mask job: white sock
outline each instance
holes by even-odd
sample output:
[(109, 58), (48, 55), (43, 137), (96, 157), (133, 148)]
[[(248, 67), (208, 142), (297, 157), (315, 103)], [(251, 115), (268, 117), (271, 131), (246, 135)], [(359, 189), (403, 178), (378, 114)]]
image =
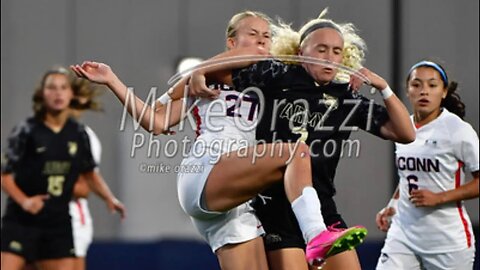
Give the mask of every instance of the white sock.
[(312, 187), (305, 187), (299, 197), (293, 201), (291, 205), (294, 213), (296, 217), (303, 235), (305, 241), (308, 243), (316, 236), (322, 231), (326, 230), (326, 226), (324, 222), (323, 217), (321, 213), (321, 208), (319, 199), (316, 190)]

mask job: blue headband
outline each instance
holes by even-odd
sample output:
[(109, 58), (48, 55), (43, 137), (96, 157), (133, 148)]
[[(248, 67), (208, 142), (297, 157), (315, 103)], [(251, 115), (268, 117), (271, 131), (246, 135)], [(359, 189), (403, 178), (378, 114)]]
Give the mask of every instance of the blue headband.
[(439, 65), (433, 62), (429, 61), (421, 61), (412, 66), (409, 72), (409, 75), (415, 69), (419, 67), (425, 66), (433, 68), (439, 72), (446, 87), (447, 85), (448, 87), (448, 79), (446, 74), (442, 67)]

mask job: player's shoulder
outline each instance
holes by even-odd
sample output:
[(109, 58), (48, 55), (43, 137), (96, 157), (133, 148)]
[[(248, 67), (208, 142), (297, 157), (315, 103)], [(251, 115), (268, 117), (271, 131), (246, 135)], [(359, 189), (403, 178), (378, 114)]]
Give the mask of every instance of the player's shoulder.
[(72, 117), (70, 117), (67, 121), (68, 127), (71, 131), (76, 133), (87, 134), (87, 130), (86, 125), (80, 122), (74, 118)]
[(448, 111), (448, 110), (444, 109), (438, 120), (439, 120), (439, 124), (436, 128), (448, 134), (451, 141), (455, 142), (456, 141), (472, 140), (475, 138), (479, 138), (474, 128), (469, 124), (471, 123), (466, 122), (461, 118), (455, 114)]
[(16, 125), (14, 127), (12, 131), (11, 136), (17, 136), (21, 134), (26, 135), (27, 135), (33, 132), (33, 130), (37, 127), (39, 122), (36, 118), (32, 117), (30, 117), (20, 122)]
[(475, 130), (473, 128), (469, 123), (465, 121), (455, 114), (448, 111), (448, 110), (444, 109), (439, 120), (443, 126), (444, 129), (448, 132), (449, 132), (453, 139), (457, 138), (462, 137), (467, 133), (471, 133), (475, 134)]

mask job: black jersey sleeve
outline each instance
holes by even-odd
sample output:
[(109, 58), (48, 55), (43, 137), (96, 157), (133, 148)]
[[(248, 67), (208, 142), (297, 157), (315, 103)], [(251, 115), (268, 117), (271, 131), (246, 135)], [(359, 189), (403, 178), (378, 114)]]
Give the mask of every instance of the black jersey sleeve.
[(389, 120), (389, 116), (387, 111), (385, 107), (375, 103), (371, 104), (371, 101), (365, 97), (360, 95), (354, 97), (359, 101), (359, 105), (355, 113), (355, 125), (364, 130), (376, 136), (381, 138), (386, 139), (380, 132), (381, 127)]
[(91, 171), (96, 168), (97, 165), (94, 159), (92, 154), (90, 141), (88, 135), (83, 126), (81, 126), (80, 129), (81, 136), (81, 140), (80, 143), (82, 148), (80, 160), (80, 173)]
[(257, 87), (261, 88), (266, 86), (270, 86), (274, 81), (282, 77), (287, 71), (289, 66), (277, 60), (269, 60), (261, 61), (242, 69), (236, 69), (232, 71), (232, 80), (235, 87), (239, 92), (249, 87)]
[(18, 169), (19, 165), (24, 158), (27, 150), (27, 143), (30, 133), (31, 128), (26, 120), (14, 127), (7, 140), (7, 146), (3, 154), (1, 169), (2, 173), (11, 173)]

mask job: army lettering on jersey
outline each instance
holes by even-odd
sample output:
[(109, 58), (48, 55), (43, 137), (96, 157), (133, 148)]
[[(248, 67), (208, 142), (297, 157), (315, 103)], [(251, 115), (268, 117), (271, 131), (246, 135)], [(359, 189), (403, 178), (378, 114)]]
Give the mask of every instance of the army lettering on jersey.
[(54, 132), (41, 121), (35, 118), (30, 118), (16, 127), (8, 139), (8, 147), (5, 153), (6, 160), (2, 165), (2, 173), (12, 173), (16, 184), (28, 197), (40, 194), (49, 194), (50, 198), (45, 201), (45, 206), (39, 214), (33, 215), (26, 212), (10, 198), (8, 198), (6, 213), (3, 219), (19, 222), (26, 222), (33, 225), (48, 226), (65, 222), (69, 222), (68, 203), (72, 197), (73, 187), (80, 173), (93, 170), (96, 165), (92, 157), (88, 137), (83, 126), (72, 119), (68, 119), (60, 132)]

